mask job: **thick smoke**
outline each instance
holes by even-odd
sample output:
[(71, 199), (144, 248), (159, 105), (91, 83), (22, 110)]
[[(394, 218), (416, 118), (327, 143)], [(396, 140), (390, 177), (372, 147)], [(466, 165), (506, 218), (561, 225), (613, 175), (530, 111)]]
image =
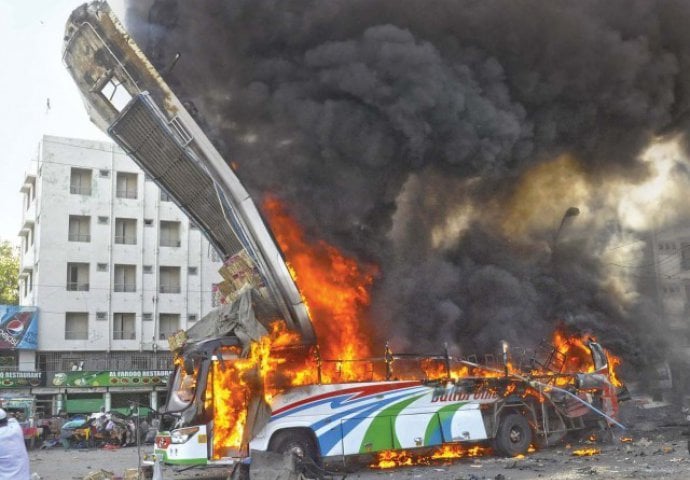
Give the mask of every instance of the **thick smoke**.
[[(126, 20), (136, 39), (183, 100), (188, 103), (256, 199), (269, 192), (284, 200), (312, 236), (330, 241), (359, 260), (378, 264), (381, 272), (374, 289), (371, 321), (381, 339), (390, 339), (400, 348), (437, 351), (445, 341), (466, 353), (494, 349), (501, 338), (528, 345), (548, 335), (558, 322), (595, 333), (609, 346), (631, 359), (663, 340), (649, 274), (628, 268), (649, 263), (648, 222), (629, 223), (620, 201), (655, 175), (655, 163), (640, 158), (658, 130), (674, 131), (674, 120), (688, 108), (690, 75), (690, 13), (684, 1), (567, 1), (284, 0), (194, 1), (157, 0), (146, 4), (133, 2)], [(562, 217), (571, 205), (580, 208), (580, 216)], [(177, 51), (182, 55), (171, 70), (171, 63)]]

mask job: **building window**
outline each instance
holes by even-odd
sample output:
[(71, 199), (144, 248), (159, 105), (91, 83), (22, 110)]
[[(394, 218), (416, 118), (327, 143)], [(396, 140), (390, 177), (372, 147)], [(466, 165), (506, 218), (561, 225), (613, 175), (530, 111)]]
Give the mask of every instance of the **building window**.
[(144, 219), (144, 225), (147, 226), (153, 226), (153, 219)]
[(67, 263), (67, 291), (89, 291), (89, 263)]
[(143, 313), (142, 316), (142, 320), (145, 321), (152, 321), (153, 316), (152, 313)]
[(96, 320), (100, 321), (104, 321), (107, 320), (107, 312), (97, 312), (96, 315)]
[(174, 334), (179, 328), (179, 322), (180, 314), (159, 314), (159, 339), (164, 340)]
[(116, 197), (120, 198), (137, 199), (137, 173), (132, 173), (118, 172), (116, 179)]
[(136, 265), (128, 265), (116, 264), (114, 267), (114, 292), (136, 292)]
[(110, 176), (110, 171), (106, 169), (103, 169), (99, 170), (99, 176), (103, 178), (109, 178)]
[(216, 307), (220, 305), (220, 301), (221, 293), (219, 289), (219, 284), (217, 283), (213, 283), (212, 285), (211, 298), (211, 305), (212, 307)]
[(171, 247), (180, 247), (181, 243), (180, 238), (180, 222), (172, 221), (160, 221), (160, 246)]
[(690, 269), (690, 243), (687, 243), (683, 242), (685, 243), (681, 243), (681, 263), (682, 269), (686, 270)]
[(161, 190), (160, 191), (160, 201), (163, 202), (171, 202), (172, 200), (171, 198), (165, 191)]
[(112, 76), (103, 85), (99, 92), (105, 100), (109, 102), (111, 106), (119, 112), (123, 110), (132, 97), (123, 84), (116, 76)]
[(160, 293), (180, 293), (180, 267), (160, 266)]
[(135, 313), (113, 313), (113, 340), (132, 340), (136, 339), (135, 322)]
[(67, 312), (65, 315), (65, 340), (88, 340), (88, 313), (84, 312)]
[(85, 216), (69, 215), (69, 223), (68, 240), (72, 242), (90, 242), (90, 216)]
[(18, 370), (18, 357), (16, 353), (12, 351), (2, 351), (0, 357), (0, 371), (14, 371)]
[(150, 274), (154, 271), (153, 270), (151, 265), (144, 265), (143, 268), (143, 273), (146, 274)]
[(133, 369), (144, 370), (151, 369), (151, 357), (144, 355), (134, 355), (131, 359), (131, 364)]
[(98, 216), (98, 223), (101, 224), (108, 224), (109, 222), (109, 217), (105, 216)]
[(33, 287), (33, 283), (32, 278), (33, 276), (31, 271), (27, 272), (29, 273), (24, 274), (23, 278), (21, 279), (22, 283), (21, 288), (22, 286), (21, 296), (24, 297), (28, 295), (31, 291)]
[(197, 275), (198, 271), (198, 268), (193, 266), (189, 266), (191, 267), (188, 267), (188, 275)]
[(90, 169), (72, 168), (70, 178), (70, 194), (91, 195), (91, 188), (92, 172)]
[(188, 314), (188, 322), (196, 322), (197, 320), (197, 315), (195, 314)]
[(115, 244), (125, 244), (132, 245), (136, 244), (137, 233), (136, 232), (137, 223), (136, 219), (122, 218), (115, 218)]
[(106, 263), (98, 263), (97, 266), (97, 271), (102, 272), (107, 272), (108, 270), (108, 264)]

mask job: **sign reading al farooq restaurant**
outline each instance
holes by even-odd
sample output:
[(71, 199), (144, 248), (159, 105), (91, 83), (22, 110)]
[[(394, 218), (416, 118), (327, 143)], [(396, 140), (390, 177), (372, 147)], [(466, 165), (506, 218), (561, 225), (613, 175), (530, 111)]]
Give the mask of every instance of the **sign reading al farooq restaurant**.
[(125, 371), (81, 371), (57, 372), (51, 375), (46, 386), (63, 387), (146, 387), (165, 386), (171, 371), (167, 370), (129, 370)]
[(22, 349), (33, 350), (37, 349), (38, 337), (38, 308), (32, 306), (0, 305), (0, 350), (7, 350)]

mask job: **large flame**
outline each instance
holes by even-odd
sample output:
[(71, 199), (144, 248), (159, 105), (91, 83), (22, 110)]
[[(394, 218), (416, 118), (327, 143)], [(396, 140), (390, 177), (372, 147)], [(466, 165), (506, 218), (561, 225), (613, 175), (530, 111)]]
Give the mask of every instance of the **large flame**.
[(286, 258), (298, 286), (308, 306), (317, 336), (322, 359), (339, 360), (330, 368), (325, 364), (326, 380), (361, 380), (367, 373), (367, 365), (354, 361), (372, 356), (372, 346), (370, 330), (365, 322), (365, 312), (370, 302), (369, 290), (377, 269), (372, 266), (360, 267), (354, 259), (348, 258), (331, 245), (323, 241), (310, 241), (300, 226), (290, 217), (282, 204), (275, 197), (268, 197), (263, 204), (263, 209), (266, 214), (277, 241)]

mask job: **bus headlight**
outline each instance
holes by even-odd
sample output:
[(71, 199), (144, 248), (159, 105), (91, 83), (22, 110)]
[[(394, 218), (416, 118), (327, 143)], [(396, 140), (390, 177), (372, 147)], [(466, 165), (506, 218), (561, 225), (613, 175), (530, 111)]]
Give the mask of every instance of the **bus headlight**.
[(189, 427), (180, 429), (171, 432), (171, 444), (181, 444), (187, 442), (192, 435), (199, 431), (199, 427)]

